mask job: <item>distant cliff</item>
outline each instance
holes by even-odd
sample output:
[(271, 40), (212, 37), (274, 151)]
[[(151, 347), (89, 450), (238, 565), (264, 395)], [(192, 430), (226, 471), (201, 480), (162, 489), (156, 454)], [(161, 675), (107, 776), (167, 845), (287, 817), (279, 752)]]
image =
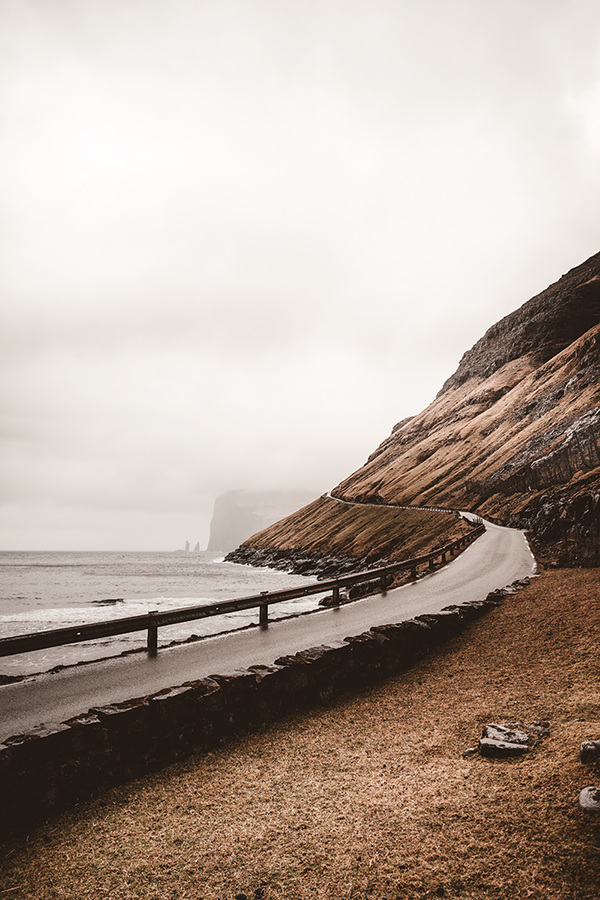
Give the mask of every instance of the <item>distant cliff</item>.
[[(365, 464), (331, 492), (337, 497), (353, 501), (421, 506), (442, 506), (475, 511), (530, 530), (541, 551), (552, 546), (556, 555), (569, 528), (572, 533), (571, 560), (600, 562), (600, 252), (561, 277), (558, 281), (496, 324), (464, 355), (456, 372), (447, 380), (434, 401), (421, 414), (400, 421)], [(305, 514), (291, 517), (246, 542), (245, 547), (301, 548), (309, 543), (315, 550), (315, 537), (324, 518), (323, 505), (316, 504), (310, 523)]]
[(226, 552), (230, 551), (252, 535), (302, 507), (314, 499), (315, 494), (304, 491), (266, 491), (262, 492), (239, 490), (233, 490), (218, 496), (215, 501), (210, 528), (210, 535), (207, 549)]

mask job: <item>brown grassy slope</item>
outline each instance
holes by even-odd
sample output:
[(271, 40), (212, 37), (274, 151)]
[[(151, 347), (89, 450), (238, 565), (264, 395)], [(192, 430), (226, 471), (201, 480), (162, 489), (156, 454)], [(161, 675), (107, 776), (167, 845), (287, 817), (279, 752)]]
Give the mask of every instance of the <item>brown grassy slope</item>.
[[(555, 900), (596, 900), (600, 881), (600, 818), (579, 811), (576, 801), (581, 787), (600, 783), (600, 770), (592, 771), (578, 763), (579, 742), (600, 736), (600, 690), (598, 660), (600, 625), (598, 570), (548, 571), (439, 651), (400, 676), (327, 708), (289, 718), (280, 724), (84, 804), (0, 851), (0, 892), (15, 900), (82, 900), (109, 897), (113, 900), (233, 900), (238, 891), (258, 900), (310, 900), (340, 898), (355, 900), (414, 900), (425, 897)], [(493, 761), (461, 754), (478, 739), (482, 723), (504, 721), (551, 721), (551, 734), (530, 755), (518, 761)]]
[(353, 556), (401, 560), (423, 554), (437, 546), (444, 545), (470, 531), (469, 526), (454, 515), (442, 512), (347, 506), (325, 497), (321, 497), (297, 512), (245, 541), (244, 546), (255, 548), (269, 548), (274, 546), (281, 550), (298, 549), (336, 556)]
[[(546, 455), (563, 444), (567, 428), (575, 419), (600, 406), (600, 382), (580, 377), (583, 359), (600, 359), (600, 324), (539, 368), (535, 368), (529, 357), (513, 360), (487, 378), (474, 377), (440, 395), (427, 409), (398, 428), (372, 455), (367, 463), (335, 489), (335, 495), (349, 500), (472, 509), (504, 520), (540, 503), (553, 490), (547, 486), (533, 487), (525, 482), (516, 492), (502, 482), (523, 470), (534, 460)], [(246, 546), (290, 549), (308, 546), (323, 553), (368, 555), (369, 548), (389, 550), (395, 539), (406, 541), (404, 525), (394, 510), (388, 519), (383, 510), (368, 510), (358, 532), (347, 531), (345, 508), (321, 499), (246, 541)], [(600, 466), (582, 470), (553, 489), (572, 497), (583, 491), (600, 490)], [(423, 527), (416, 517), (410, 524), (417, 529), (420, 546), (426, 545)], [(440, 531), (435, 523), (436, 533), (430, 537), (435, 545)], [(382, 538), (389, 521), (389, 540)], [(344, 549), (346, 538), (353, 546)]]
[[(529, 356), (513, 360), (487, 378), (476, 377), (440, 395), (427, 409), (394, 432), (371, 457), (367, 464), (343, 482), (336, 492), (349, 499), (372, 496), (376, 493), (387, 501), (424, 505), (436, 504), (469, 509), (478, 508), (484, 512), (502, 516), (515, 512), (548, 490), (547, 486), (531, 491), (508, 492), (501, 482), (504, 468), (517, 472), (520, 461), (524, 464), (549, 453), (563, 442), (567, 427), (576, 419), (600, 404), (600, 383), (578, 378), (584, 358), (592, 356), (600, 362), (600, 325), (595, 327), (541, 367), (535, 368)], [(580, 474), (579, 480), (600, 485), (600, 468)]]
[[(478, 510), (504, 519), (528, 511), (527, 518), (534, 520), (547, 500), (564, 503), (585, 492), (594, 493), (600, 490), (600, 451), (597, 420), (588, 418), (592, 411), (600, 412), (600, 254), (594, 255), (497, 323), (463, 356), (456, 372), (447, 380), (434, 402), (418, 416), (400, 423), (376, 451), (365, 466), (342, 483), (341, 490), (349, 499), (377, 494), (385, 499), (422, 505), (444, 505)], [(536, 521), (536, 528), (547, 525)]]
[[(437, 506), (475, 510), (534, 531), (543, 543), (554, 539), (553, 528), (560, 507), (581, 498), (576, 515), (590, 537), (583, 556), (596, 562), (600, 551), (600, 507), (595, 496), (600, 492), (600, 254), (595, 255), (489, 329), (467, 353), (435, 399), (423, 412), (398, 424), (362, 467), (342, 482), (333, 493), (352, 501), (380, 501), (404, 505)], [(286, 527), (279, 524), (261, 536), (261, 546), (279, 547)], [(321, 528), (321, 508), (315, 507), (311, 528)], [(286, 549), (294, 547), (289, 530), (285, 535)]]

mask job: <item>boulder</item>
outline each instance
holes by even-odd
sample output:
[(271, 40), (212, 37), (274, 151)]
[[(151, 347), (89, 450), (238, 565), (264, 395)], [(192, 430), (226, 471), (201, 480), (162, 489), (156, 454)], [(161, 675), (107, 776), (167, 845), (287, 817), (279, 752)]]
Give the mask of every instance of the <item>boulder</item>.
[(580, 792), (579, 799), (579, 806), (584, 812), (600, 813), (600, 788), (590, 786), (585, 788)]
[(581, 743), (579, 756), (582, 763), (587, 765), (594, 763), (600, 759), (600, 740), (593, 740)]

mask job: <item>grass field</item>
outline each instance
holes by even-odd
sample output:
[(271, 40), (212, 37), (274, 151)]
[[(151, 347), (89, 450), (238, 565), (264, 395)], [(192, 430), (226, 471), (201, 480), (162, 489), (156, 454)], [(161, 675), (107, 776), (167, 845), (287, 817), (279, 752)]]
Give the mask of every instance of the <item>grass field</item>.
[[(289, 718), (274, 726), (94, 799), (48, 822), (27, 837), (0, 848), (0, 898), (27, 900), (110, 898), (114, 900), (232, 900), (243, 893), (249, 900), (336, 898), (391, 900), (398, 898), (538, 898), (542, 900), (597, 900), (600, 882), (600, 817), (581, 812), (576, 801), (583, 786), (600, 783), (600, 770), (582, 766), (578, 757), (580, 741), (600, 738), (600, 572), (589, 570), (548, 570), (435, 653), (405, 673), (357, 695), (347, 695), (333, 705)], [(549, 721), (551, 733), (523, 759), (509, 761), (462, 755), (478, 741), (484, 723)]]

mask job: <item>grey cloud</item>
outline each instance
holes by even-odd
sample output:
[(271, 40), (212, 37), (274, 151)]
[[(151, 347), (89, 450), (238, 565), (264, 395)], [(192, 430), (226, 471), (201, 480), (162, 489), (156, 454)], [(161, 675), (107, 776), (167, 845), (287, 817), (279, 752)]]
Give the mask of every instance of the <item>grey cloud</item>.
[(598, 31), (600, 10), (593, 1), (486, 4), (470, 0), (319, 2), (144, 0), (32, 0), (0, 7), (0, 118), (0, 275), (2, 291), (0, 441), (5, 489), (0, 515), (0, 540), (6, 546), (69, 546), (68, 541), (127, 547), (133, 532), (150, 547), (171, 546), (174, 531), (207, 530), (213, 496), (226, 488), (282, 486), (326, 490), (362, 463), (398, 419), (422, 409), (484, 329), (598, 249), (600, 62)]

